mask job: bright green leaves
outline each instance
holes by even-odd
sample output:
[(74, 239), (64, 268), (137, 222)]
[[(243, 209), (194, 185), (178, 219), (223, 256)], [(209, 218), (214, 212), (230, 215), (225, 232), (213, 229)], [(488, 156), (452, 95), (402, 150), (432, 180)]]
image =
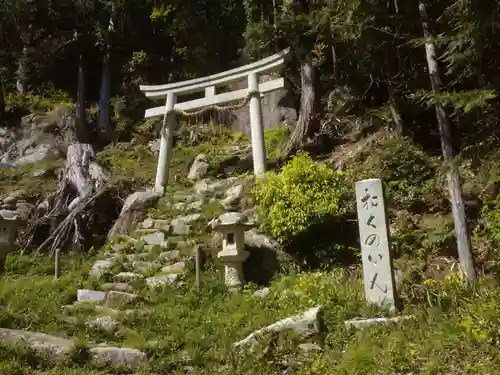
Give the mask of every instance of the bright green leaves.
[(314, 162), (308, 154), (300, 154), (292, 159), (279, 173), (267, 172), (265, 180), (259, 180), (253, 192), (258, 203), (265, 213), (268, 227), (272, 235), (280, 240), (285, 241), (306, 230), (312, 224), (325, 215), (343, 215), (346, 211), (345, 199), (348, 187), (342, 172), (335, 171), (323, 164)]

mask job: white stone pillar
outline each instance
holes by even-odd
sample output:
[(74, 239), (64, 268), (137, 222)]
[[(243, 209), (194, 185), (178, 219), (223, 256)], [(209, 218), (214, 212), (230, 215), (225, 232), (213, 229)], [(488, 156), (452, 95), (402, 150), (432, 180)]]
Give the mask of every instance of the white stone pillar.
[(367, 301), (374, 304), (394, 310), (396, 307), (396, 290), (390, 242), (389, 226), (385, 202), (383, 185), (381, 179), (369, 179), (356, 182), (356, 194), (359, 230), (361, 246), (364, 281), (365, 296)]
[[(176, 121), (176, 117), (175, 113), (168, 113), (165, 125), (161, 131), (161, 137), (157, 169), (155, 185), (155, 191), (163, 194), (166, 184), (167, 186), (169, 175), (169, 167), (171, 160), (173, 141), (173, 134)], [(175, 93), (169, 92), (167, 96), (165, 108), (165, 113), (173, 109), (175, 105), (176, 99)]]
[[(259, 95), (254, 95), (250, 100), (249, 106), (250, 112), (250, 116), (251, 138), (253, 159), (254, 173), (256, 177), (262, 176), (266, 170), (266, 156), (264, 138), (263, 120), (262, 116), (261, 99)], [(250, 73), (248, 76), (248, 87), (249, 91), (259, 90), (258, 77), (256, 73)]]

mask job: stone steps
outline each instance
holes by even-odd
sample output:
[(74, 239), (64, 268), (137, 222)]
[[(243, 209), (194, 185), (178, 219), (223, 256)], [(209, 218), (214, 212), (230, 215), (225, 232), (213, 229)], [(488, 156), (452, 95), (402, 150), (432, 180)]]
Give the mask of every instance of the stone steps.
[[(224, 181), (205, 179), (196, 183), (190, 191), (174, 194), (168, 203), (175, 211), (183, 213), (173, 217), (147, 218), (137, 226), (132, 236), (122, 236), (115, 242), (109, 245), (109, 250), (94, 265), (89, 273), (89, 278), (98, 282), (97, 290), (88, 290), (82, 289), (77, 291), (77, 299), (72, 305), (62, 306), (63, 318), (78, 324), (83, 324), (90, 330), (99, 330), (114, 335), (127, 330), (122, 324), (140, 314), (148, 314), (147, 308), (139, 310), (129, 309), (135, 301), (146, 302), (143, 293), (147, 296), (147, 291), (166, 286), (177, 286), (182, 284), (188, 262), (193, 259), (196, 242), (192, 238), (207, 225), (207, 220), (201, 213), (205, 204), (211, 204), (218, 199), (226, 206), (233, 206), (238, 203), (243, 191), (242, 185), (235, 185), (238, 179), (230, 178)], [(91, 346), (87, 351), (91, 362), (98, 365), (109, 364), (128, 368), (134, 371), (147, 360), (145, 353), (133, 348), (118, 348), (111, 345), (102, 344)], [(61, 346), (74, 347), (72, 340), (61, 339)], [(47, 340), (57, 342), (58, 338), (50, 336)]]

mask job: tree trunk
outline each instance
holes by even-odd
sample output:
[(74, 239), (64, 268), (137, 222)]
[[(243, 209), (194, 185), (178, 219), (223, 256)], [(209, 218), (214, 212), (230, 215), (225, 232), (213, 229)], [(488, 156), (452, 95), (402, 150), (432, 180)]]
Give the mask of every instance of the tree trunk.
[(304, 58), (300, 65), (301, 79), (301, 92), (300, 111), (298, 121), (294, 131), (289, 141), (285, 147), (283, 152), (287, 155), (290, 155), (295, 152), (303, 146), (309, 136), (310, 136), (314, 133), (317, 123), (315, 118), (316, 116), (316, 102), (315, 79), (315, 73), (311, 54), (309, 52)]
[(3, 81), (1, 75), (1, 71), (0, 73), (0, 118), (5, 115), (5, 97), (3, 85)]
[(24, 65), (25, 60), (26, 62), (27, 56), (27, 51), (28, 51), (27, 47), (23, 47), (22, 55), (18, 62), (18, 68), (16, 74), (17, 78), (16, 83), (16, 87), (17, 91), (21, 94), (25, 92), (26, 78), (26, 69)]
[(110, 104), (110, 92), (111, 80), (110, 57), (109, 53), (106, 52), (103, 60), (102, 73), (100, 92), (99, 101), (99, 112), (97, 126), (98, 124), (99, 133), (103, 140), (107, 142), (111, 140), (112, 130), (110, 124), (109, 108)]
[(85, 98), (86, 94), (86, 73), (84, 63), (83, 56), (84, 55), (80, 54), (78, 70), (77, 94), (76, 109), (76, 128), (77, 138), (85, 143), (88, 143), (88, 132), (86, 128)]
[(396, 101), (391, 89), (388, 90), (390, 90), (389, 97), (389, 107), (392, 115), (393, 121), (393, 130), (397, 137), (402, 137), (403, 135), (403, 130), (404, 130), (402, 117), (398, 109)]
[[(103, 207), (111, 201), (107, 197), (105, 204), (93, 205), (96, 200), (109, 190), (108, 183), (110, 179), (107, 172), (97, 163), (92, 145), (78, 142), (76, 120), (72, 115), (63, 119), (64, 124), (63, 128), (66, 133), (67, 139), (71, 141), (67, 151), (65, 171), (61, 171), (59, 178), (59, 189), (38, 205), (37, 212), (38, 217), (31, 220), (28, 228), (25, 232), (24, 243), (24, 248), (31, 247), (36, 240), (36, 234), (39, 228), (51, 223), (52, 229), (48, 238), (39, 246), (37, 252), (48, 248), (53, 252), (57, 249), (62, 249), (71, 239), (73, 247), (83, 248), (84, 242), (92, 242), (92, 236), (104, 228), (93, 228), (94, 217), (100, 215), (110, 217), (109, 207)], [(83, 210), (92, 211), (83, 215)]]
[(439, 129), (444, 162), (449, 164), (447, 172), (448, 188), (450, 195), (458, 253), (461, 265), (470, 281), (476, 280), (476, 274), (472, 252), (471, 241), (467, 226), (467, 221), (461, 187), (458, 165), (452, 162), (453, 157), (451, 127), (445, 109), (439, 102), (438, 95), (440, 94), (442, 85), (439, 74), (437, 58), (434, 45), (432, 41), (429, 29), (429, 22), (425, 4), (421, 1), (419, 4), (419, 8), (424, 36), (426, 40), (425, 47), (429, 73), (432, 89), (436, 97), (436, 102), (435, 106), (437, 121)]

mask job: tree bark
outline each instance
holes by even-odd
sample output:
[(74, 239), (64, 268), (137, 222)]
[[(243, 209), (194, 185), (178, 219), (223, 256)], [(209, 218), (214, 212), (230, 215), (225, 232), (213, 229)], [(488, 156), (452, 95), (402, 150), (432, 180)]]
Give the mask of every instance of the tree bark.
[(316, 112), (316, 101), (315, 78), (315, 72), (311, 55), (309, 52), (304, 58), (300, 65), (301, 79), (301, 92), (300, 111), (298, 121), (289, 141), (284, 148), (284, 152), (286, 155), (290, 155), (295, 152), (303, 146), (309, 136), (312, 135), (315, 130), (316, 120), (315, 122)]
[(402, 117), (398, 109), (396, 101), (391, 89), (391, 91), (389, 94), (389, 106), (392, 116), (393, 120), (394, 132), (398, 138), (403, 136), (403, 130), (404, 130)]
[(24, 65), (24, 63), (27, 59), (26, 55), (28, 50), (26, 46), (25, 46), (22, 51), (22, 55), (18, 62), (18, 68), (16, 74), (17, 78), (16, 83), (16, 88), (18, 92), (19, 93), (23, 94), (25, 91), (26, 79), (27, 81), (26, 74), (26, 69)]
[(450, 195), (457, 246), (460, 263), (469, 280), (474, 281), (476, 278), (476, 274), (472, 251), (471, 241), (467, 226), (467, 222), (459, 174), (458, 165), (452, 162), (453, 156), (451, 128), (445, 109), (440, 103), (437, 96), (440, 94), (442, 86), (438, 68), (438, 63), (434, 44), (432, 43), (425, 3), (420, 0), (419, 8), (424, 36), (426, 40), (425, 47), (429, 73), (432, 89), (436, 97), (436, 102), (435, 106), (437, 121), (439, 129), (444, 162), (449, 164), (447, 172), (448, 188)]
[(5, 95), (3, 85), (3, 80), (1, 76), (1, 71), (0, 74), (0, 119), (5, 113), (5, 105), (6, 107), (5, 100)]
[(111, 75), (110, 62), (110, 56), (107, 51), (103, 59), (101, 83), (99, 101), (99, 110), (98, 121), (97, 123), (100, 135), (103, 140), (107, 142), (111, 140), (112, 130), (110, 124), (109, 108), (110, 104)]

